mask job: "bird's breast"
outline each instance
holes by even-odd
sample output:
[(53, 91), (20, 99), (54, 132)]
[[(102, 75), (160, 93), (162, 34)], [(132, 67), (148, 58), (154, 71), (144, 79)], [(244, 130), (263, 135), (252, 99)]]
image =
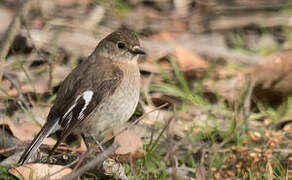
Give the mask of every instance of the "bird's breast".
[(93, 134), (97, 135), (101, 134), (107, 130), (116, 128), (116, 126), (119, 126), (127, 121), (131, 117), (134, 112), (139, 100), (140, 88), (140, 75), (139, 70), (137, 66), (133, 67), (130, 66), (129, 68), (122, 68), (123, 72), (123, 77), (119, 85), (116, 89), (113, 94), (103, 100), (94, 111), (90, 115), (86, 121), (90, 121), (90, 123), (84, 123), (85, 127), (83, 127), (83, 131)]

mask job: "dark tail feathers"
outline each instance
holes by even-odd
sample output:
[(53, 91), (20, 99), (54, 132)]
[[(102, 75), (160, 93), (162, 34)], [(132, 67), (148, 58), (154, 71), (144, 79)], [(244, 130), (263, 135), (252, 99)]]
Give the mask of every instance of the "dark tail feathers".
[(31, 157), (34, 152), (39, 148), (45, 138), (50, 135), (51, 132), (55, 129), (57, 124), (58, 124), (58, 120), (53, 121), (51, 120), (49, 121), (47, 121), (44, 126), (43, 126), (41, 130), (33, 140), (32, 142), (25, 151), (22, 155), (18, 162), (18, 164), (22, 165), (26, 163)]

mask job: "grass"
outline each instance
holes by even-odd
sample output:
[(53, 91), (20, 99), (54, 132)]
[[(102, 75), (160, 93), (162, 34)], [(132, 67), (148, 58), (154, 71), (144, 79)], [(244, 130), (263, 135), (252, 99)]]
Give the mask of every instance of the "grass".
[[(206, 169), (211, 173), (210, 169), (214, 170), (211, 174), (207, 175), (207, 179), (218, 179), (230, 177), (235, 177), (241, 179), (288, 179), (287, 170), (283, 166), (283, 162), (278, 161), (276, 156), (273, 153), (269, 158), (262, 154), (271, 149), (267, 143), (271, 137), (264, 137), (259, 141), (253, 141), (247, 131), (242, 131), (245, 127), (243, 123), (236, 118), (236, 112), (233, 112), (230, 120), (225, 122), (226, 129), (221, 129), (216, 126), (212, 127), (206, 126), (199, 127), (200, 131), (192, 131), (192, 128), (187, 132), (192, 148), (185, 152), (181, 159), (179, 159), (179, 165), (185, 165), (190, 168), (197, 168), (200, 163), (194, 156), (202, 151), (208, 152), (208, 155), (203, 159), (203, 163)], [(162, 75), (164, 78), (164, 83), (151, 86), (151, 91), (157, 91), (181, 98), (183, 103), (189, 105), (198, 105), (195, 107), (206, 107), (211, 106), (211, 102), (202, 94), (200, 89), (204, 79), (197, 84), (200, 84), (191, 88), (183, 74), (179, 69), (173, 59), (170, 60), (174, 70), (175, 77), (177, 81), (173, 81), (171, 77), (162, 70)], [(154, 143), (152, 137), (150, 141), (146, 146), (146, 155), (143, 160), (139, 160), (133, 165), (140, 167), (135, 176), (131, 174), (130, 168), (128, 165), (129, 176), (141, 179), (168, 179), (170, 175), (166, 173), (166, 169), (172, 165), (168, 160), (163, 160), (163, 154), (160, 148), (153, 152), (151, 148), (151, 144), (156, 146), (157, 142), (162, 140), (158, 138)], [(291, 107), (291, 98), (276, 109), (274, 109), (266, 104), (262, 104), (261, 102), (257, 102), (260, 111), (251, 110), (250, 119), (257, 117), (270, 117), (274, 122), (278, 122), (282, 119), (289, 116), (288, 108)], [(217, 110), (227, 112), (234, 111), (230, 107), (221, 104)], [(246, 148), (244, 157), (241, 152), (237, 150), (231, 150), (232, 147), (237, 148), (242, 147)], [(216, 124), (217, 119), (208, 115), (208, 119)], [(263, 134), (267, 131), (273, 131), (263, 126), (261, 133)], [(201, 142), (205, 142), (205, 148), (197, 148)], [(242, 166), (234, 170), (234, 163)], [(260, 149), (261, 152), (254, 152), (254, 149)], [(260, 158), (253, 157), (254, 153), (256, 157), (258, 154)], [(178, 109), (178, 111), (183, 111), (183, 109)], [(205, 78), (209, 77), (206, 74)], [(257, 130), (257, 128), (250, 128)], [(233, 161), (229, 159), (234, 158)]]
[(176, 82), (170, 77), (166, 74), (164, 70), (160, 67), (161, 71), (161, 73), (166, 83), (160, 84), (155, 84), (151, 86), (150, 90), (153, 91), (157, 91), (170, 95), (182, 98), (184, 100), (183, 101), (194, 104), (204, 104), (208, 103), (205, 100), (204, 96), (201, 92), (201, 89), (203, 80), (202, 80), (194, 85), (196, 87), (191, 89), (184, 75), (179, 69), (174, 59), (170, 59), (170, 61), (172, 65), (174, 70), (175, 76), (177, 78), (177, 82)]
[[(229, 39), (229, 43), (231, 48), (237, 51), (241, 51), (246, 52), (257, 54), (264, 56), (266, 56), (274, 52), (281, 51), (279, 50), (286, 49), (291, 49), (292, 45), (292, 31), (290, 27), (288, 26), (282, 26), (271, 28), (259, 28), (255, 26), (251, 26), (251, 28), (247, 30), (241, 29), (236, 29), (231, 33), (230, 34)], [(260, 46), (250, 47), (248, 43), (248, 38), (258, 38), (257, 42), (256, 43), (260, 44)], [(289, 11), (290, 14), (291, 10), (291, 7), (286, 7), (288, 8), (283, 8), (283, 14), (285, 10), (285, 9)], [(277, 39), (272, 40), (271, 37), (282, 37), (280, 41)], [(252, 34), (253, 35), (257, 35), (254, 37), (248, 37), (251, 30)], [(284, 38), (285, 42), (281, 42)]]
[[(273, 52), (275, 52), (281, 48), (281, 45), (276, 41), (278, 40), (271, 38), (273, 37), (273, 33), (278, 33), (271, 30), (273, 29), (266, 28), (256, 29), (260, 32), (255, 31), (256, 26), (255, 28), (254, 26), (253, 29), (254, 33), (252, 34), (256, 37), (249, 37), (248, 31), (242, 29), (238, 29), (234, 30), (235, 31), (230, 34), (229, 42), (231, 46), (234, 50), (253, 53), (258, 54), (264, 56), (271, 54)], [(258, 38), (257, 42), (248, 42), (248, 38)], [(283, 31), (283, 35), (289, 37), (290, 35), (288, 30), (284, 31), (284, 28)], [(253, 43), (257, 44), (258, 45), (253, 45)], [(257, 35), (255, 36), (255, 34), (259, 34)]]
[[(156, 91), (180, 98), (183, 105), (181, 106), (176, 105), (171, 111), (174, 115), (172, 120), (165, 124), (158, 123), (153, 125), (150, 137), (145, 142), (144, 149), (146, 153), (143, 158), (124, 164), (125, 171), (129, 179), (144, 179), (165, 180), (171, 177), (175, 178), (175, 175), (170, 174), (170, 168), (174, 167), (174, 162), (178, 168), (185, 167), (193, 171), (188, 172), (189, 177), (196, 177), (195, 171), (201, 166), (206, 170), (206, 179), (222, 179), (232, 177), (239, 179), (254, 179), (258, 180), (271, 179), (288, 180), (287, 169), (276, 155), (272, 154), (268, 159), (265, 153), (277, 146), (269, 147), (268, 142), (277, 138), (264, 135), (266, 131), (274, 131), (265, 127), (250, 129), (258, 131), (262, 134), (262, 138), (258, 141), (253, 141), (248, 133), (244, 129), (243, 122), (238, 119), (237, 112), (232, 108), (219, 99), (223, 98), (216, 94), (218, 100), (215, 106), (202, 92), (202, 85), (205, 79), (210, 78), (211, 67), (206, 73), (200, 81), (193, 84), (189, 84), (184, 75), (179, 69), (174, 59), (171, 59), (175, 78), (168, 74), (161, 68), (161, 73), (165, 81), (161, 84), (156, 84), (151, 87), (151, 91)], [(249, 121), (260, 118), (267, 118), (276, 123), (290, 116), (290, 107), (292, 107), (292, 98), (287, 98), (289, 99), (276, 109), (271, 108), (268, 104), (257, 102), (257, 110), (252, 109), (249, 117)], [(177, 140), (173, 140), (168, 128), (170, 123), (176, 123), (176, 127), (184, 132), (185, 136)], [(191, 121), (178, 116), (180, 112), (190, 113), (187, 107), (191, 107), (202, 111), (202, 115), (193, 115)], [(15, 179), (7, 171), (8, 167), (0, 167), (0, 179)], [(83, 179), (101, 179), (89, 172), (82, 176)], [(202, 116), (206, 116), (206, 123), (195, 124)], [(220, 121), (215, 115), (227, 115), (226, 121)], [(254, 151), (259, 148), (261, 151)], [(186, 129), (178, 125), (183, 125)], [(224, 122), (224, 128), (221, 127)], [(112, 176), (108, 179), (114, 179)], [(167, 141), (173, 141), (172, 143)]]
[[(220, 95), (216, 94), (217, 99), (216, 103), (210, 101), (202, 92), (202, 88), (205, 80), (211, 78), (210, 73), (214, 67), (209, 68), (201, 80), (190, 85), (183, 72), (181, 72), (174, 59), (170, 59), (174, 75), (169, 74), (160, 66), (163, 83), (152, 85), (150, 90), (176, 97), (181, 100), (182, 106), (174, 105), (174, 108), (169, 110), (174, 115), (172, 120), (165, 124), (158, 123), (153, 125), (150, 137), (146, 139), (144, 147), (145, 155), (143, 158), (124, 164), (125, 171), (129, 179), (150, 179), (161, 180), (168, 179), (174, 175), (170, 174), (170, 168), (177, 166), (178, 168), (185, 167), (191, 170), (187, 175), (194, 178), (196, 177), (195, 171), (202, 165), (206, 172), (206, 179), (221, 179), (233, 177), (239, 179), (273, 179), (288, 180), (287, 168), (276, 153), (272, 153), (270, 157), (264, 154), (285, 145), (280, 143), (272, 147), (269, 143), (272, 141), (276, 141), (278, 137), (273, 135), (265, 135), (266, 132), (274, 133), (274, 128), (265, 126), (257, 127), (252, 125), (246, 130), (242, 119), (239, 118), (239, 113), (242, 109), (235, 111), (235, 108), (225, 103)], [(276, 109), (263, 102), (256, 102), (256, 108), (252, 109), (247, 121), (252, 121), (256, 119), (267, 119), (275, 123), (288, 118), (292, 115), (289, 110), (292, 106), (292, 98), (287, 98), (289, 99)], [(176, 123), (175, 127), (183, 132), (185, 136), (176, 141), (170, 133), (168, 128), (170, 123)], [(0, 167), (0, 179), (15, 179), (7, 171), (8, 167)], [(262, 133), (259, 141), (252, 140), (249, 131)], [(81, 178), (86, 179), (99, 179), (97, 176), (88, 172)], [(179, 116), (180, 111), (191, 115), (191, 120), (183, 117)], [(20, 64), (19, 66), (26, 75), (27, 79), (32, 83), (26, 69)], [(49, 104), (54, 100), (55, 94), (48, 99)], [(240, 45), (241, 41), (241, 37), (237, 37)], [(199, 115), (195, 114), (194, 111), (200, 111)], [(224, 116), (223, 120), (217, 116)], [(202, 118), (203, 123), (200, 122)]]
[[(165, 132), (168, 126), (167, 124), (160, 132), (157, 138), (154, 139), (154, 137), (155, 127), (152, 128), (151, 136), (149, 142), (149, 143), (144, 145), (144, 149), (146, 153), (143, 159), (140, 159), (130, 165), (125, 165), (125, 169), (128, 174), (128, 178), (131, 179), (149, 179), (151, 176), (151, 179), (160, 180), (166, 180), (167, 178), (167, 162), (163, 161), (163, 157), (159, 150), (158, 145), (159, 141), (160, 141), (162, 136)], [(134, 169), (132, 168), (135, 167)]]
[(1, 164), (0, 169), (0, 179), (3, 180), (16, 180), (17, 178), (12, 175), (8, 172), (9, 168), (5, 166), (2, 166)]

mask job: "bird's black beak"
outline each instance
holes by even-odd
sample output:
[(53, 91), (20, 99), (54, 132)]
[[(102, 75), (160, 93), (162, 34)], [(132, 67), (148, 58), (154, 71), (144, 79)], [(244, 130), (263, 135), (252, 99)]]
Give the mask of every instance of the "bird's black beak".
[(132, 49), (132, 53), (137, 54), (145, 55), (147, 53), (139, 46), (134, 46)]

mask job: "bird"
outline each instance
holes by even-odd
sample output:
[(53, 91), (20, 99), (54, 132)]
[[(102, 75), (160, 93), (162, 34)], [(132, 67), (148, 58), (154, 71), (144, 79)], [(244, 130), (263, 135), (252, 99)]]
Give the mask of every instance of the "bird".
[(74, 69), (64, 80), (61, 84), (57, 92), (56, 98), (54, 103), (50, 110), (45, 123), (42, 128), (21, 156), (17, 164), (23, 165), (28, 162), (31, 157), (40, 146), (45, 138), (57, 129), (61, 129), (61, 134), (51, 151), (52, 152), (62, 143), (69, 134), (74, 133), (82, 136), (88, 149), (91, 148), (93, 143), (98, 144), (98, 139), (104, 136), (106, 131), (113, 130), (129, 120), (134, 112), (139, 100), (140, 90), (140, 73), (138, 65), (138, 60), (141, 56), (146, 54), (140, 44), (138, 37), (133, 31), (126, 29), (122, 29), (111, 33), (99, 42), (95, 49), (90, 56)]

